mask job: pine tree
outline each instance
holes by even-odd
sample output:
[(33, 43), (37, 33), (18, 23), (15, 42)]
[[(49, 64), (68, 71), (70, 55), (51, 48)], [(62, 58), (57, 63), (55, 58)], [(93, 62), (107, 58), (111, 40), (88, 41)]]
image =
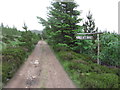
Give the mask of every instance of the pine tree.
[[(85, 21), (83, 25), (83, 29), (85, 33), (93, 33), (98, 32), (98, 28), (96, 28), (95, 23), (95, 22), (92, 15), (90, 11), (89, 11), (87, 16), (85, 17), (87, 17), (87, 21)], [(94, 46), (96, 44), (95, 40), (97, 39), (97, 34), (93, 35), (93, 39), (92, 42)], [(97, 46), (96, 46), (91, 50), (94, 50), (90, 52), (92, 52), (96, 54), (97, 54)]]
[(62, 44), (66, 44), (71, 47), (75, 45), (76, 38), (75, 36), (80, 30), (79, 31), (80, 26), (76, 24), (78, 24), (82, 19), (78, 18), (78, 15), (80, 15), (80, 12), (77, 10), (74, 9), (78, 6), (75, 2), (53, 2), (51, 5), (53, 6), (48, 8), (49, 10), (48, 17), (46, 21), (45, 21), (41, 19), (41, 23), (43, 24), (44, 23), (46, 29), (45, 29), (52, 43), (56, 44), (60, 43)]
[(26, 24), (24, 22), (24, 26), (22, 28), (26, 30), (27, 32), (27, 28), (28, 28)]
[(89, 11), (87, 16), (85, 17), (87, 17), (87, 21), (85, 21), (83, 25), (84, 29), (84, 32), (87, 33), (94, 33), (98, 31), (98, 28), (95, 27), (95, 23), (92, 15), (90, 11)]

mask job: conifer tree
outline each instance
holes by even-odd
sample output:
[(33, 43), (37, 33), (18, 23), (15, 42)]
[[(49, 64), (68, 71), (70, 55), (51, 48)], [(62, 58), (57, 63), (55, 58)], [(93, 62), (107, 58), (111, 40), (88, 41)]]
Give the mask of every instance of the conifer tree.
[(78, 15), (80, 15), (80, 11), (79, 11), (75, 9), (79, 6), (74, 2), (66, 2), (60, 1), (62, 2), (52, 2), (51, 7), (48, 8), (49, 12), (48, 13), (48, 17), (46, 21), (39, 17), (37, 18), (39, 18), (41, 23), (45, 26), (45, 29), (48, 35), (49, 41), (50, 39), (52, 43), (56, 44), (61, 43), (61, 44), (65, 44), (71, 47), (75, 45), (76, 37), (75, 35), (80, 31), (80, 27), (81, 26), (77, 25), (82, 19), (78, 18)]
[(22, 28), (26, 30), (27, 32), (27, 28), (28, 28), (26, 24), (24, 22), (24, 26)]
[[(87, 21), (85, 21), (83, 25), (83, 29), (85, 33), (93, 33), (98, 32), (98, 28), (96, 28), (94, 18), (93, 20), (93, 16), (91, 12), (89, 11), (87, 16), (85, 17), (87, 17)], [(97, 34), (93, 35), (93, 40), (92, 41), (93, 45), (97, 44), (96, 43), (95, 41), (97, 38)], [(94, 46), (93, 48), (91, 52), (95, 53), (96, 55), (97, 53), (97, 46)]]
[(98, 28), (95, 27), (95, 23), (92, 15), (90, 11), (89, 11), (87, 16), (85, 17), (87, 17), (87, 21), (85, 21), (83, 25), (84, 29), (84, 32), (87, 33), (93, 33), (98, 31)]

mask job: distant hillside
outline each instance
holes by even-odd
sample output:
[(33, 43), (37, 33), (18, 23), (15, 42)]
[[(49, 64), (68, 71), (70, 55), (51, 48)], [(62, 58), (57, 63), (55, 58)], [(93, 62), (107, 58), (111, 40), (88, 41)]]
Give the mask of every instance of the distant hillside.
[(42, 32), (43, 31), (36, 30), (32, 30), (30, 31), (37, 34), (41, 34)]

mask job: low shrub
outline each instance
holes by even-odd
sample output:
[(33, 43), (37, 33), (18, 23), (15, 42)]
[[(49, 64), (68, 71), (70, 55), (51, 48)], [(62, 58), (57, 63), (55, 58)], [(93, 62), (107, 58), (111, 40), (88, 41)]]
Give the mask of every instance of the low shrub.
[(80, 63), (71, 63), (69, 66), (70, 69), (73, 70), (71, 69), (75, 70), (80, 73), (90, 72), (91, 71), (91, 67), (87, 65)]
[(73, 60), (71, 64), (69, 64), (69, 68), (71, 69), (75, 69), (82, 72), (82, 73), (87, 72), (95, 72), (100, 74), (101, 73), (111, 73), (115, 74), (119, 76), (119, 73), (118, 68), (110, 68), (106, 66), (102, 66), (92, 62), (86, 62), (82, 60)]
[(103, 65), (114, 66), (115, 66), (119, 67), (120, 63), (120, 59), (119, 61), (120, 56), (120, 52), (119, 47), (120, 49), (120, 44), (119, 39), (120, 41), (120, 35), (118, 34), (113, 33), (109, 33), (105, 32), (107, 33), (102, 34), (100, 37), (101, 50), (100, 54), (100, 58)]
[(102, 66), (95, 63), (91, 63), (90, 65), (93, 71), (93, 72), (102, 73), (109, 73), (118, 74), (118, 69), (116, 68), (110, 68), (106, 66)]
[(77, 87), (82, 88), (118, 88), (119, 84), (118, 85), (119, 81), (118, 83), (119, 73), (118, 68), (110, 68), (106, 66), (99, 65), (89, 60), (85, 60), (89, 58), (85, 58), (84, 60), (81, 60), (81, 56), (83, 56), (75, 53), (69, 54), (68, 53), (70, 52), (66, 51), (61, 51), (59, 52), (58, 53), (58, 54), (66, 71), (67, 71), (70, 76), (70, 77), (77, 86)]
[(63, 44), (59, 43), (55, 45), (53, 45), (53, 49), (57, 52), (64, 51), (69, 51), (70, 50), (68, 45), (67, 44)]
[(78, 54), (72, 51), (60, 51), (58, 54), (61, 59), (64, 60), (69, 60), (78, 59)]
[(2, 29), (3, 32), (2, 43), (5, 43), (6, 47), (5, 45), (5, 48), (2, 48), (2, 82), (3, 84), (7, 83), (7, 82), (11, 77), (12, 79), (12, 77), (16, 71), (25, 60), (26, 57), (27, 59), (27, 57), (31, 52), (33, 49), (35, 45), (40, 39), (39, 35), (36, 34), (31, 32), (32, 31), (16, 31), (18, 30), (14, 28), (4, 27)]
[(7, 82), (7, 80), (11, 78), (15, 72), (24, 61), (26, 56), (26, 52), (25, 54), (24, 50), (21, 49), (23, 48), (17, 47), (10, 47), (12, 48), (7, 48), (3, 50), (2, 55), (2, 79), (3, 77), (2, 81), (3, 83)]
[(113, 74), (108, 74), (104, 73), (100, 74), (94, 73), (90, 73), (86, 75), (86, 74), (80, 76), (80, 78), (81, 82), (85, 82), (80, 84), (82, 84), (83, 87), (88, 88), (118, 88), (118, 76)]

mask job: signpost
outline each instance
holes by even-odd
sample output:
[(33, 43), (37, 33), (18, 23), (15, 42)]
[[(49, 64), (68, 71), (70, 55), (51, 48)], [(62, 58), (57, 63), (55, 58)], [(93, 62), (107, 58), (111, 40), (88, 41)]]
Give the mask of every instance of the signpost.
[(93, 36), (76, 36), (77, 39), (85, 39), (83, 40), (89, 39), (87, 40), (92, 39), (93, 39)]
[(97, 34), (98, 46), (97, 59), (97, 64), (100, 64), (99, 56), (100, 52), (100, 48), (99, 39), (99, 34), (103, 34), (100, 32), (98, 33), (99, 32), (95, 33), (78, 33), (78, 35), (87, 35), (85, 36), (76, 36), (77, 39), (85, 40), (89, 40), (94, 39), (93, 36), (86, 36), (89, 35), (96, 35)]

